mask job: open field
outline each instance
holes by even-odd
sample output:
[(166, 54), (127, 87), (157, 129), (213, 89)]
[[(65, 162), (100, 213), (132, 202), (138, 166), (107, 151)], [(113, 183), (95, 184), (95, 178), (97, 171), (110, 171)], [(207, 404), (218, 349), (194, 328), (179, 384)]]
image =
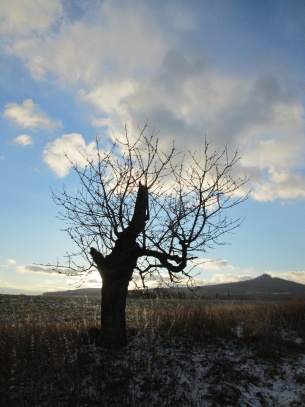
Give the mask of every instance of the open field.
[(90, 328), (99, 327), (100, 303), (97, 298), (74, 298), (15, 296), (0, 295), (0, 406), (7, 406), (152, 406), (286, 406), (305, 406), (305, 300), (266, 302), (215, 301), (191, 300), (129, 300), (127, 310), (127, 324), (129, 328), (129, 346), (120, 352), (113, 352), (102, 349), (89, 334)]

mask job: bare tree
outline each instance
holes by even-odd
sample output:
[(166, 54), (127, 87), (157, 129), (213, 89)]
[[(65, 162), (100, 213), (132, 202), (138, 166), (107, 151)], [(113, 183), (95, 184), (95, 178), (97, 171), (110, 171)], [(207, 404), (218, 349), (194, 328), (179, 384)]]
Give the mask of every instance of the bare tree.
[[(126, 344), (125, 310), (128, 287), (135, 271), (140, 277), (144, 287), (148, 277), (164, 278), (164, 269), (170, 281), (175, 282), (192, 278), (189, 265), (199, 254), (220, 243), (219, 237), (241, 225), (240, 219), (232, 220), (227, 218), (226, 210), (235, 206), (247, 199), (247, 195), (236, 194), (248, 179), (234, 176), (233, 168), (239, 159), (237, 151), (231, 152), (226, 146), (220, 154), (211, 150), (211, 146), (206, 140), (198, 154), (187, 151), (178, 153), (173, 143), (166, 154), (161, 148), (157, 133), (149, 130), (147, 124), (137, 137), (130, 136), (125, 127), (125, 133), (119, 137), (115, 137), (110, 149), (101, 148), (100, 141), (96, 139), (96, 157), (93, 159), (83, 156), (87, 166), (81, 167), (70, 161), (72, 167), (80, 180), (80, 187), (72, 197), (65, 188), (60, 192), (53, 193), (54, 201), (64, 209), (59, 217), (67, 223), (66, 230), (81, 252), (69, 254), (69, 266), (86, 275), (97, 268), (102, 278), (101, 316), (103, 345), (108, 348), (120, 348)], [(87, 262), (88, 267), (78, 268), (75, 260), (81, 254)]]

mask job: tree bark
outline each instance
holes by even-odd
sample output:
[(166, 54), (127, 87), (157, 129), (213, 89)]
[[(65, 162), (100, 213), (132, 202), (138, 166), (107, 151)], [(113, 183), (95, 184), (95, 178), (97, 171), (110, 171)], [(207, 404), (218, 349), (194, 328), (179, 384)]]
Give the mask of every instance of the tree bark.
[(148, 188), (140, 183), (137, 195), (133, 216), (128, 226), (122, 232), (118, 233), (116, 242), (111, 252), (105, 257), (99, 252), (95, 248), (91, 248), (90, 253), (99, 270), (102, 280), (101, 318), (102, 328), (102, 343), (105, 348), (112, 349), (118, 349), (126, 346), (126, 328), (125, 311), (128, 286), (140, 255), (140, 248), (136, 241), (137, 237), (144, 229), (148, 211)]
[(127, 345), (126, 330), (125, 311), (129, 280), (116, 281), (105, 277), (103, 279), (102, 291), (101, 308), (102, 336), (102, 346), (108, 349), (119, 349)]

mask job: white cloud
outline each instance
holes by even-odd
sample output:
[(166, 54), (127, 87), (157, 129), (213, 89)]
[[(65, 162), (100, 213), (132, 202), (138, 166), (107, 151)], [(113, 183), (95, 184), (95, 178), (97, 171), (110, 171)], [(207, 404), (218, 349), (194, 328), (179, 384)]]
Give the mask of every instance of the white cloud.
[(19, 273), (29, 273), (48, 274), (75, 274), (68, 268), (61, 268), (53, 266), (49, 266), (31, 265), (24, 265), (20, 266), (16, 266), (16, 271)]
[(284, 199), (305, 198), (305, 176), (301, 174), (294, 174), (290, 172), (286, 171), (277, 170), (271, 167), (268, 173), (268, 177), (267, 181), (260, 184), (255, 185), (252, 194), (253, 198), (259, 201), (272, 201), (276, 199)]
[[(18, 35), (6, 46), (6, 51), (22, 59), (30, 71), (33, 77), (37, 79), (45, 79), (45, 72), (53, 73), (57, 76), (62, 84), (73, 83), (83, 84), (93, 88), (101, 82), (106, 83), (113, 78), (133, 75), (142, 76), (144, 72), (151, 72), (159, 63), (165, 48), (161, 28), (156, 26), (151, 10), (144, 3), (130, 2), (127, 6), (114, 1), (105, 1), (95, 5), (95, 13), (90, 12), (90, 17), (85, 15), (80, 19), (62, 18), (56, 32), (49, 31), (47, 35), (42, 27), (44, 35), (24, 35), (21, 39)], [(53, 13), (53, 23), (58, 22), (56, 13)]]
[(93, 141), (87, 145), (81, 134), (71, 133), (73, 134), (66, 134), (47, 144), (43, 152), (43, 161), (60, 177), (65, 177), (71, 168), (70, 160), (75, 164), (83, 168), (87, 162), (85, 158), (86, 156), (90, 159), (96, 159), (95, 144)]
[(46, 78), (46, 70), (44, 66), (44, 61), (42, 56), (40, 55), (36, 55), (31, 58), (26, 64), (27, 67), (31, 73), (32, 77), (37, 80), (40, 81), (44, 81)]
[(215, 260), (204, 258), (206, 259), (196, 259), (191, 262), (196, 265), (198, 268), (206, 270), (210, 270), (212, 271), (225, 269), (230, 270), (235, 270), (236, 268), (235, 266), (231, 265), (228, 261), (224, 259), (220, 260)]
[(83, 90), (80, 94), (83, 100), (90, 102), (96, 106), (99, 110), (101, 112), (108, 115), (111, 114), (111, 115), (116, 114), (123, 118), (128, 111), (129, 97), (135, 92), (136, 86), (136, 81), (127, 79), (129, 80), (111, 81), (102, 84), (95, 89), (90, 92), (86, 94)]
[(265, 272), (273, 277), (276, 277), (287, 280), (293, 281), (301, 284), (305, 284), (305, 271), (292, 271), (280, 272), (276, 272), (268, 270), (268, 271)]
[(58, 274), (51, 268), (53, 267), (45, 266), (27, 265), (21, 265), (23, 266), (18, 266), (16, 267), (16, 271), (19, 273), (29, 273), (50, 274)]
[(7, 259), (5, 264), (0, 264), (0, 269), (6, 269), (10, 268), (15, 265), (16, 265), (17, 261), (16, 263), (16, 260), (9, 258), (11, 259)]
[(61, 122), (57, 120), (53, 120), (48, 117), (46, 113), (42, 111), (38, 105), (34, 103), (32, 99), (25, 99), (21, 105), (14, 103), (8, 103), (5, 107), (3, 114), (4, 117), (12, 121), (22, 128), (37, 129), (45, 129), (51, 131), (57, 128), (62, 126)]
[(246, 281), (254, 278), (253, 276), (249, 275), (243, 275), (225, 274), (216, 274), (218, 275), (214, 275), (210, 280), (209, 278), (207, 285), (210, 285), (228, 283), (235, 282)]
[(20, 34), (24, 35), (34, 31), (45, 31), (52, 25), (54, 21), (60, 17), (62, 13), (61, 0), (35, 0), (35, 2), (31, 1), (17, 0), (12, 0), (10, 1), (0, 1), (0, 32), (4, 34)]
[(32, 144), (33, 142), (32, 138), (29, 135), (23, 134), (21, 135), (20, 135), (15, 138), (14, 137), (13, 143), (22, 147), (26, 147)]

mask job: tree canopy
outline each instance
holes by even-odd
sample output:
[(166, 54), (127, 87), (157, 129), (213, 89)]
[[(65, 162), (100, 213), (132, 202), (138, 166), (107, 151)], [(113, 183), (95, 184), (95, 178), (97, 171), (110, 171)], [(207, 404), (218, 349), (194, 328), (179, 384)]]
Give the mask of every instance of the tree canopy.
[[(174, 143), (165, 151), (161, 148), (158, 133), (145, 126), (136, 138), (129, 134), (125, 126), (125, 133), (113, 138), (110, 148), (104, 149), (100, 139), (96, 139), (95, 158), (83, 156), (86, 164), (81, 167), (70, 161), (72, 167), (79, 179), (80, 185), (75, 195), (70, 196), (65, 188), (62, 192), (53, 193), (54, 201), (65, 210), (58, 216), (67, 223), (66, 230), (81, 251), (69, 255), (69, 266), (85, 276), (97, 266), (94, 249), (104, 257), (117, 255), (117, 251), (122, 249), (123, 236), (133, 239), (136, 246), (136, 259), (135, 270), (141, 278), (143, 286), (148, 279), (164, 280), (165, 269), (171, 282), (177, 282), (192, 278), (188, 265), (201, 253), (211, 249), (220, 242), (219, 238), (226, 233), (238, 227), (241, 222), (240, 218), (233, 220), (227, 217), (227, 210), (243, 202), (249, 196), (240, 192), (248, 178), (236, 176), (234, 168), (239, 159), (238, 151), (231, 151), (226, 145), (221, 152), (212, 150), (212, 145), (205, 140), (196, 152), (177, 150)], [(78, 267), (73, 260), (81, 254), (87, 262), (88, 267)]]

